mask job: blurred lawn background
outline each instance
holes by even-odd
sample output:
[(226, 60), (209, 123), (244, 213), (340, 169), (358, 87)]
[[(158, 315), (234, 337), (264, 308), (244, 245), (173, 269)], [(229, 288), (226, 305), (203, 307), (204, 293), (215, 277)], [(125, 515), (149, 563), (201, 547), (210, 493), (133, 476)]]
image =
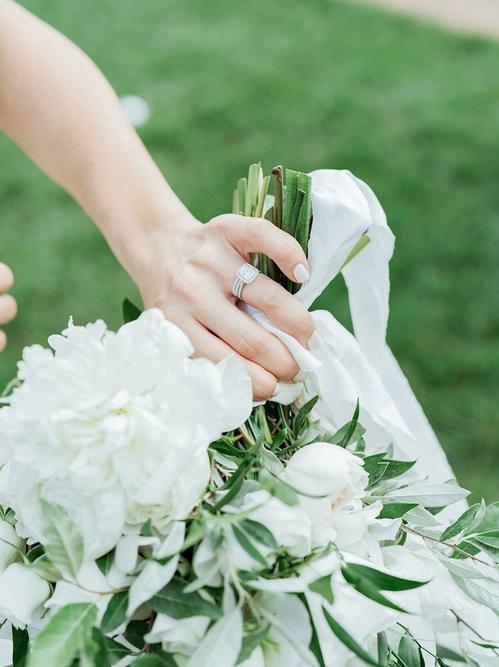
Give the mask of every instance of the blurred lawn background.
[[(254, 0), (249, 4), (223, 0), (85, 0), (24, 0), (26, 6), (68, 35), (98, 63), (119, 94), (140, 94), (152, 106), (152, 120), (139, 132), (175, 189), (201, 220), (229, 210), (234, 182), (252, 161), (262, 160), (267, 171), (275, 162), (303, 170), (325, 167), (348, 168), (370, 183), (381, 199), (398, 240), (392, 271), (390, 342), (438, 434), (464, 486), (490, 499), (498, 497), (499, 449), (499, 260), (499, 45), (478, 38), (455, 35), (370, 8), (329, 0)], [(0, 360), (0, 385), (12, 377), (23, 345), (45, 342), (48, 334), (62, 329), (71, 313), (80, 324), (103, 316), (113, 327), (119, 324), (122, 297), (137, 298), (134, 288), (91, 223), (66, 194), (53, 185), (5, 138), (0, 138), (0, 258), (12, 265), (18, 278), (14, 292), (20, 307), (18, 320), (7, 328), (11, 344)], [(320, 302), (345, 319), (345, 299), (340, 284), (329, 289)]]

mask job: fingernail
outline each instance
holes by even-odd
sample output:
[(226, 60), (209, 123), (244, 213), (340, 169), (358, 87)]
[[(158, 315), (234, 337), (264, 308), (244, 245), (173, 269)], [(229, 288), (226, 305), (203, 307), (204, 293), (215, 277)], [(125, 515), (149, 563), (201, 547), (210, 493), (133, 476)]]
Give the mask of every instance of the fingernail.
[(293, 270), (293, 274), (296, 280), (300, 283), (306, 283), (310, 278), (310, 274), (306, 267), (301, 263), (300, 263), (295, 266)]
[(318, 348), (320, 343), (319, 338), (317, 332), (314, 332), (310, 339), (308, 341), (308, 346), (309, 350), (314, 350)]

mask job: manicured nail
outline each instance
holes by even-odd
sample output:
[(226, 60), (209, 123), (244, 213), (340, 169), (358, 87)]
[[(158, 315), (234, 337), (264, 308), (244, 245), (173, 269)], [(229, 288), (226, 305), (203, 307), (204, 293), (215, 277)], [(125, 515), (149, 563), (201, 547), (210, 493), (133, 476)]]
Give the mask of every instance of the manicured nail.
[(310, 274), (306, 267), (300, 263), (295, 266), (293, 270), (293, 274), (298, 283), (306, 283), (310, 278)]
[(320, 343), (319, 338), (317, 332), (314, 332), (310, 339), (308, 341), (308, 346), (309, 350), (315, 350), (318, 348)]

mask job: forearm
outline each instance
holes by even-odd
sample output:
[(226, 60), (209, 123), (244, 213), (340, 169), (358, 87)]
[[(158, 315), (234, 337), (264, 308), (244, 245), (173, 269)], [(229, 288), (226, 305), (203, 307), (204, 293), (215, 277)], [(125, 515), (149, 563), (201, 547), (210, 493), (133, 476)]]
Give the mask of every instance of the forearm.
[(108, 83), (93, 63), (65, 37), (9, 0), (0, 0), (0, 127), (54, 180), (73, 196), (100, 228), (120, 260), (132, 274), (140, 270), (142, 245), (148, 236), (156, 233), (159, 219), (166, 232), (169, 226), (192, 220), (190, 214), (173, 192), (124, 116), (119, 101)]

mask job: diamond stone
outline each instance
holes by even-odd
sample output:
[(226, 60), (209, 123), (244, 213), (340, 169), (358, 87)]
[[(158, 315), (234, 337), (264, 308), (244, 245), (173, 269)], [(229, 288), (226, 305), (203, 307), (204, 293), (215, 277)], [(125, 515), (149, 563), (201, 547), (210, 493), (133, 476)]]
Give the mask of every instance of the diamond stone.
[(247, 283), (252, 281), (255, 279), (259, 272), (257, 268), (249, 264), (244, 264), (239, 268), (237, 272), (237, 276), (242, 280)]

